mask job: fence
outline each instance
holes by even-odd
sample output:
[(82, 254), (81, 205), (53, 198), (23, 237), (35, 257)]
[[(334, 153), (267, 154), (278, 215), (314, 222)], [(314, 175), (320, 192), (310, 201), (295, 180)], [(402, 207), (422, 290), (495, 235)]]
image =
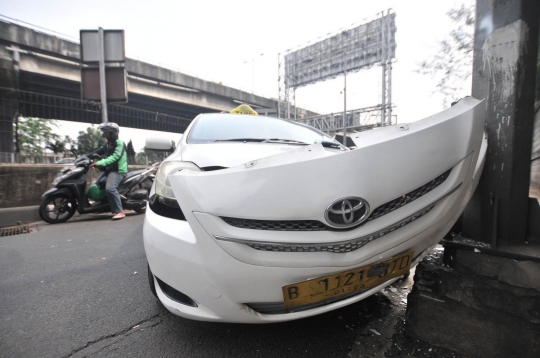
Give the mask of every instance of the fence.
[(9, 163), (32, 164), (54, 164), (60, 161), (64, 160), (64, 162), (57, 164), (63, 164), (68, 161), (63, 159), (70, 159), (66, 158), (62, 155), (57, 154), (55, 155), (34, 155), (14, 153), (4, 152), (0, 152), (0, 163)]
[[(0, 152), (0, 163), (27, 164), (58, 164), (69, 165), (76, 159), (73, 157), (66, 157), (61, 154), (56, 154), (34, 155), (5, 152)], [(163, 161), (167, 156), (171, 154), (170, 152), (158, 152), (148, 151), (148, 153), (140, 152), (133, 156), (128, 156), (128, 165), (148, 165), (157, 162)]]
[[(19, 115), (27, 117), (31, 117), (66, 120), (96, 124), (101, 123), (101, 104), (97, 102), (83, 100), (75, 98), (63, 97), (33, 92), (0, 87), (0, 99), (13, 100), (17, 101)], [(190, 119), (158, 112), (150, 111), (118, 104), (107, 104), (109, 121), (117, 123), (118, 125), (132, 128), (147, 129), (151, 130), (183, 133), (191, 121)]]
[[(14, 119), (18, 116), (71, 121), (95, 124), (101, 123), (101, 104), (97, 102), (87, 101), (75, 98), (63, 97), (5, 87), (0, 87), (0, 152), (12, 153), (14, 140), (13, 129)], [(124, 127), (161, 131), (177, 133), (183, 133), (190, 123), (191, 119), (155, 111), (151, 111), (118, 104), (107, 104), (108, 120)], [(0, 161), (6, 161), (10, 158), (0, 158)], [(32, 159), (38, 162), (44, 159)], [(9, 161), (20, 162), (11, 159)]]

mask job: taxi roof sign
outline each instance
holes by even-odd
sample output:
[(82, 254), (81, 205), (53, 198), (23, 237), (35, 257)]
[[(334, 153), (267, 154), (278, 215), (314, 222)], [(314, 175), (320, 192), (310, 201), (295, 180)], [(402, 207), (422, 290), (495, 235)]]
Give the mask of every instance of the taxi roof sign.
[(243, 104), (239, 106), (230, 111), (230, 113), (235, 114), (242, 114), (253, 115), (257, 115), (259, 114), (248, 105), (247, 104)]

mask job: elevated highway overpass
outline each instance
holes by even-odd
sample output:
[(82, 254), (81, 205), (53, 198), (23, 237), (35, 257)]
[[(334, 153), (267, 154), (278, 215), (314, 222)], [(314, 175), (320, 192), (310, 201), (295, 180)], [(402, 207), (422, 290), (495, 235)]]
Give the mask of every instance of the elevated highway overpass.
[[(79, 44), (26, 27), (0, 20), (0, 152), (12, 152), (12, 122), (17, 115), (94, 123), (100, 123), (100, 103), (81, 100), (81, 73), (80, 48)], [(125, 64), (128, 74), (127, 83), (129, 102), (125, 104), (108, 104), (109, 119), (127, 127), (175, 132), (183, 132), (191, 120), (200, 113), (227, 111), (241, 103), (251, 104), (259, 113), (271, 115), (277, 113), (278, 101), (229, 87), (141, 61), (127, 58)], [(297, 113), (299, 119), (317, 114), (298, 108)]]

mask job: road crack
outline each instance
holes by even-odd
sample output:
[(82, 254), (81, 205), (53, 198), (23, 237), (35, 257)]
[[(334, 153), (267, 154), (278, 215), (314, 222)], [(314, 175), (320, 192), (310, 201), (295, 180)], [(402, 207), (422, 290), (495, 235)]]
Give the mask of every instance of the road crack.
[[(158, 318), (160, 318), (167, 314), (166, 312), (164, 313), (160, 313), (143, 320), (132, 325), (127, 328), (112, 334), (104, 335), (94, 340), (87, 342), (85, 345), (73, 350), (69, 353), (61, 357), (66, 358), (71, 357), (80, 352), (104, 341), (120, 337), (120, 338), (102, 348), (95, 352), (89, 354), (92, 355), (108, 347), (113, 344), (122, 340), (135, 332), (139, 332), (143, 329), (151, 328), (156, 326), (160, 324), (163, 320)], [(153, 323), (149, 325), (144, 325), (156, 319), (159, 321)], [(139, 329), (134, 329), (133, 327), (141, 328)]]
[(143, 330), (152, 328), (158, 325), (164, 321), (161, 318), (160, 320), (150, 325), (149, 325), (142, 327), (139, 326), (140, 329), (133, 329), (129, 330), (126, 334), (120, 336), (120, 338), (102, 347), (98, 350), (89, 354), (89, 356), (92, 356), (111, 346), (120, 342), (131, 335), (132, 334), (139, 332)]

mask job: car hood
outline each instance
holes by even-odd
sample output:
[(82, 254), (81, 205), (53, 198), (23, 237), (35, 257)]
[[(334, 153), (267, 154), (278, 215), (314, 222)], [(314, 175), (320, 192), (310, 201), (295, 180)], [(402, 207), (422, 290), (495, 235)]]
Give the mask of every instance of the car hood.
[[(274, 143), (240, 142), (220, 142), (216, 143), (194, 144), (187, 144), (180, 149), (181, 160), (192, 162), (201, 168), (208, 167), (223, 167), (228, 168), (242, 165), (248, 162), (304, 148), (306, 146)], [(340, 151), (332, 150), (335, 153)]]

